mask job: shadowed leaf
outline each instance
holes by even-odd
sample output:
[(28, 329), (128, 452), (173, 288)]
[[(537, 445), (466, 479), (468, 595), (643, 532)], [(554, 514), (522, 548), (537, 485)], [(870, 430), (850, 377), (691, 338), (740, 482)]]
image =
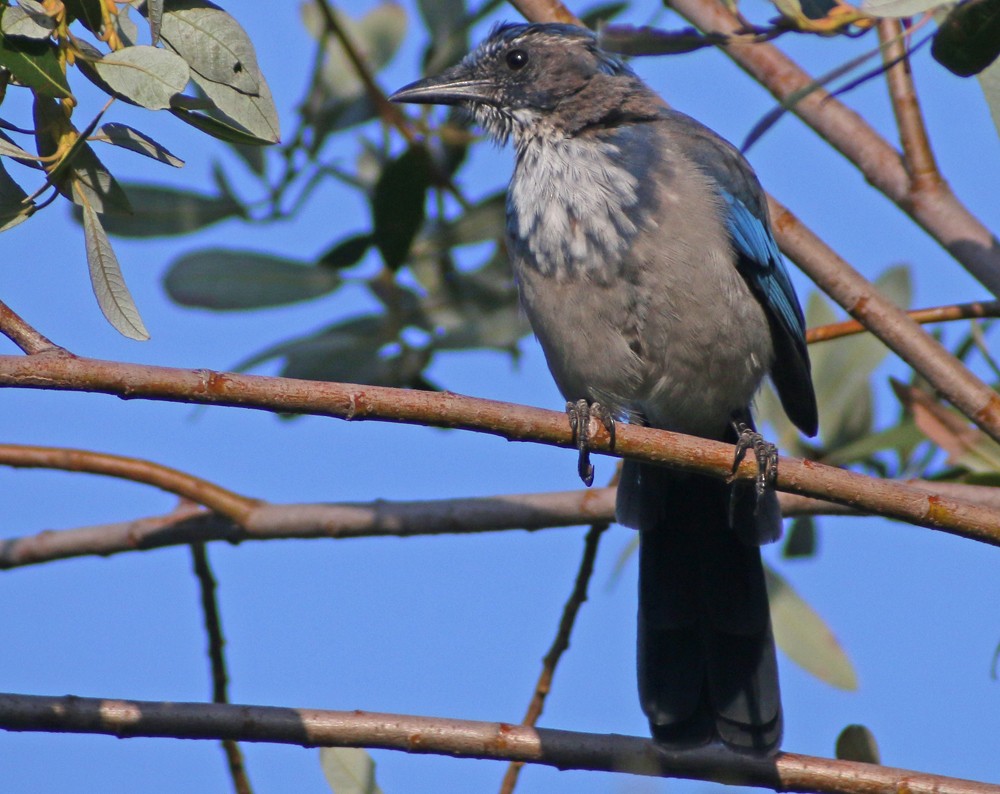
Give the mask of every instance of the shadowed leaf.
[(4, 231), (13, 227), (24, 221), (34, 213), (34, 203), (25, 205), (24, 201), (27, 197), (26, 193), (20, 186), (8, 173), (1, 162), (0, 164), (0, 231)]
[(932, 57), (954, 74), (965, 77), (980, 73), (1000, 56), (1000, 0), (966, 0), (952, 10), (940, 24), (932, 45)]
[(244, 215), (244, 210), (240, 205), (229, 199), (154, 185), (128, 184), (128, 190), (133, 212), (126, 216), (112, 216), (105, 219), (105, 226), (110, 233), (128, 237), (144, 237), (185, 234), (225, 219)]
[(782, 550), (782, 554), (786, 559), (807, 558), (815, 556), (817, 549), (817, 534), (814, 520), (812, 516), (800, 516), (792, 520)]
[(161, 145), (143, 133), (129, 126), (118, 123), (109, 123), (101, 126), (92, 139), (111, 144), (143, 155), (164, 163), (178, 168), (184, 166), (184, 161), (174, 155)]
[[(36, 5), (37, 9), (29, 5), (25, 7), (17, 6), (11, 6), (3, 10), (3, 15), (0, 21), (0, 28), (3, 34), (11, 36), (21, 36), (33, 39), (43, 40), (50, 37), (55, 27), (55, 21), (45, 13), (43, 7)], [(31, 7), (32, 11), (26, 10)]]
[(155, 110), (169, 107), (171, 98), (183, 91), (189, 80), (189, 69), (184, 60), (172, 52), (151, 46), (131, 46), (110, 53), (90, 64), (104, 82), (114, 94), (143, 107)]
[(430, 166), (428, 153), (422, 145), (410, 146), (398, 159), (387, 164), (375, 186), (372, 203), (375, 242), (387, 267), (392, 270), (398, 269), (406, 259), (415, 236), (424, 220), (426, 194), (430, 183)]
[(39, 41), (21, 38), (14, 39), (0, 34), (0, 66), (8, 69), (18, 81), (48, 96), (59, 98), (68, 98), (72, 95), (64, 74), (61, 69), (54, 45), (47, 41)]

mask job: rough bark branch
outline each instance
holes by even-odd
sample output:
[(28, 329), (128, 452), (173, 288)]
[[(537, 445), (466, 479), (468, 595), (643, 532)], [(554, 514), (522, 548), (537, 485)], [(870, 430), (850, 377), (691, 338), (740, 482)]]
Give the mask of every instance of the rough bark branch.
[[(444, 393), (438, 393), (197, 370), (189, 370), (44, 354), (29, 356), (0, 356), (0, 386), (105, 393), (122, 397), (212, 405), (219, 405), (362, 420), (391, 421), (470, 430), (500, 436), (513, 441), (530, 441), (570, 448), (575, 444), (564, 413)], [(994, 510), (928, 493), (901, 483), (874, 478), (785, 456), (780, 463), (776, 484), (778, 490), (841, 503), (853, 508), (943, 531), (1000, 546), (1000, 517)], [(594, 421), (592, 447), (595, 452), (633, 458), (716, 477), (728, 477), (735, 451), (731, 445), (627, 424), (618, 425), (616, 449), (610, 450), (608, 433)], [(756, 463), (746, 459), (736, 473), (737, 478), (751, 480), (756, 476)]]
[(617, 735), (600, 735), (487, 722), (348, 711), (335, 711), (242, 705), (143, 701), (0, 694), (0, 729), (102, 734), (119, 738), (152, 737), (266, 742), (307, 746), (355, 746), (458, 757), (539, 763), (562, 769), (617, 771), (641, 775), (704, 780), (727, 784), (757, 786), (785, 792), (821, 792), (831, 794), (1000, 794), (1000, 786), (888, 767), (781, 752), (771, 759), (757, 759), (714, 748), (667, 752), (648, 739)]

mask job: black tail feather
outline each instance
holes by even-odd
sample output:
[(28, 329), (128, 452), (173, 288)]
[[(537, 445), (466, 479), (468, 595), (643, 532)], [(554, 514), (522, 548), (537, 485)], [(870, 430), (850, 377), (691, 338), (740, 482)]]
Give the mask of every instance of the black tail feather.
[[(776, 659), (763, 568), (757, 543), (775, 538), (780, 517), (774, 493), (767, 493), (755, 511), (752, 489), (736, 491), (721, 480), (675, 472), (657, 466), (626, 461), (619, 490), (619, 521), (640, 530), (640, 559), (638, 661), (640, 699), (655, 738), (676, 747), (698, 746), (718, 739), (735, 750), (762, 755), (776, 750), (781, 740), (782, 720)], [(733, 497), (742, 503), (730, 510)]]

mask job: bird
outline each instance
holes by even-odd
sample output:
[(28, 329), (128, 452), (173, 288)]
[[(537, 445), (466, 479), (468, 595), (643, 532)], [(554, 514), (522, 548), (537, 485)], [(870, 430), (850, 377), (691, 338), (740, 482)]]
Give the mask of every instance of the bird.
[(736, 148), (695, 119), (670, 108), (623, 60), (602, 49), (592, 31), (568, 24), (501, 23), (457, 65), (403, 87), (389, 97), (395, 102), (459, 106), (498, 144), (513, 143), (515, 163), (506, 198), (506, 244), (520, 300), (579, 437), (581, 477), (593, 478), (587, 455), (591, 416), (601, 420), (613, 432), (616, 420), (737, 444), (734, 466), (753, 448), (760, 472), (755, 482), (724, 480), (626, 459), (621, 470), (616, 501), (617, 521), (640, 532), (637, 661), (639, 698), (654, 739), (662, 746), (679, 750), (719, 744), (744, 754), (766, 757), (780, 749), (783, 721), (777, 664), (760, 546), (781, 536), (781, 514), (773, 487), (778, 453), (756, 432), (751, 408), (762, 379), (770, 375), (785, 413), (805, 435), (815, 435), (819, 426), (802, 311), (772, 231), (764, 192), (752, 168)]

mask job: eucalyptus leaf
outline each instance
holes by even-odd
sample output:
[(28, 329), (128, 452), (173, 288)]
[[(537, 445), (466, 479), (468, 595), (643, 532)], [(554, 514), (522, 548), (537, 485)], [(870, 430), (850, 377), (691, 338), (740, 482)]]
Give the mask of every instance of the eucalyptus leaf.
[(0, 156), (12, 157), (16, 159), (20, 158), (29, 160), (33, 159), (33, 155), (25, 151), (10, 140), (7, 136), (3, 136), (0, 140)]
[(791, 522), (782, 550), (782, 555), (787, 559), (811, 558), (816, 555), (818, 542), (815, 521), (812, 516), (798, 516)]
[(952, 73), (965, 77), (980, 73), (1000, 56), (1000, 0), (965, 0), (952, 9), (941, 23), (932, 43), (932, 56)]
[(330, 293), (343, 282), (333, 270), (311, 266), (304, 262), (250, 251), (236, 251), (229, 249), (205, 249), (185, 254), (171, 264), (164, 278), (164, 285), (169, 296), (180, 305), (221, 310), (246, 309), (278, 306), (315, 298)]
[(998, 136), (1000, 136), (1000, 60), (997, 60), (976, 76), (989, 108)]
[(45, 95), (58, 98), (67, 98), (72, 96), (66, 77), (61, 68), (55, 45), (51, 42), (20, 38), (14, 39), (0, 34), (0, 66), (8, 69), (17, 81)]
[(160, 48), (142, 45), (128, 47), (109, 53), (91, 65), (115, 94), (146, 108), (155, 110), (170, 107), (172, 97), (182, 92), (188, 83), (190, 72), (184, 60), (176, 54)]
[(128, 188), (133, 214), (125, 216), (110, 216), (105, 219), (105, 227), (110, 233), (126, 237), (148, 237), (186, 234), (231, 217), (242, 217), (245, 213), (243, 207), (231, 199), (155, 185), (131, 183)]
[(371, 233), (364, 233), (349, 237), (338, 242), (328, 251), (321, 256), (317, 263), (320, 266), (337, 270), (350, 268), (361, 260), (373, 244), (373, 239)]
[(900, 18), (918, 15), (944, 4), (942, 0), (862, 0), (859, 7), (862, 11), (877, 17)]
[(70, 19), (77, 19), (89, 30), (94, 33), (100, 33), (103, 24), (102, 7), (102, 0), (62, 0)]
[(164, 6), (159, 34), (164, 43), (185, 60), (194, 72), (206, 80), (224, 85), (246, 94), (260, 95), (262, 78), (253, 45), (248, 35), (235, 19), (220, 7), (206, 0), (172, 0)]
[(822, 619), (795, 591), (784, 577), (766, 565), (765, 572), (775, 638), (778, 645), (791, 659), (813, 675), (834, 687), (854, 691), (857, 687), (857, 678), (852, 664), (830, 629)]
[(20, 6), (11, 6), (3, 10), (3, 15), (0, 19), (0, 30), (5, 35), (23, 37), (42, 40), (47, 39), (51, 36), (55, 26), (55, 21), (46, 14), (31, 13)]
[(428, 152), (422, 145), (412, 145), (398, 158), (387, 164), (375, 186), (372, 201), (375, 244), (379, 250), (387, 267), (391, 270), (397, 270), (407, 258), (412, 242), (424, 219), (426, 194), (430, 183), (430, 165)]
[(34, 213), (35, 207), (34, 203), (24, 203), (28, 196), (23, 189), (9, 174), (0, 161), (0, 232), (4, 231), (13, 227), (24, 221)]
[(138, 27), (129, 15), (130, 6), (126, 5), (117, 6), (118, 12), (112, 16), (116, 31), (119, 37), (126, 46), (134, 46), (138, 41)]
[(320, 763), (327, 782), (334, 794), (383, 794), (375, 779), (375, 762), (369, 753), (361, 748), (337, 747), (325, 747), (320, 749)]
[(109, 123), (100, 127), (92, 139), (130, 150), (169, 165), (179, 168), (184, 165), (184, 161), (178, 158), (157, 142), (143, 133), (127, 125), (119, 123)]
[(237, 124), (211, 116), (188, 107), (177, 106), (179, 101), (187, 98), (179, 97), (174, 100), (175, 106), (170, 109), (171, 114), (193, 127), (215, 138), (230, 143), (248, 146), (259, 146), (273, 144), (273, 140), (259, 138)]
[(248, 94), (221, 83), (210, 81), (193, 72), (192, 80), (209, 99), (223, 116), (242, 128), (261, 143), (274, 143), (280, 141), (280, 125), (276, 109), (267, 83), (261, 75), (258, 85), (258, 94), (254, 95)]
[(881, 764), (881, 759), (878, 744), (872, 731), (863, 725), (853, 724), (845, 727), (836, 740), (835, 755), (837, 759), (873, 764)]
[(140, 341), (149, 340), (149, 334), (139, 314), (133, 299), (124, 281), (117, 258), (95, 210), (86, 199), (86, 194), (80, 192), (77, 197), (81, 207), (89, 268), (93, 289), (100, 308), (111, 325), (126, 337)]

